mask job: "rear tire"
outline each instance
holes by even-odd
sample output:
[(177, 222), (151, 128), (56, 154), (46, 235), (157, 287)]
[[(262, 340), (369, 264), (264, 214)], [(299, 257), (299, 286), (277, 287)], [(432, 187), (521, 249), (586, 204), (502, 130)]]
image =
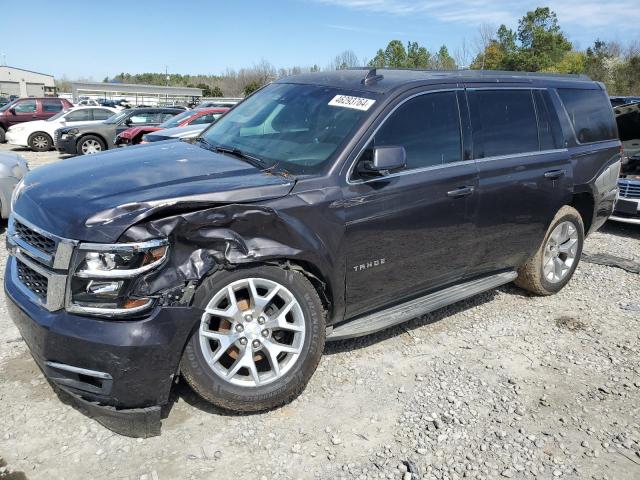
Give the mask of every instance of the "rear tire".
[(41, 132), (35, 132), (29, 136), (28, 140), (28, 144), (30, 148), (34, 151), (39, 152), (45, 152), (51, 150), (53, 145), (53, 141), (51, 137), (47, 133)]
[(571, 279), (579, 262), (583, 247), (584, 239), (584, 227), (582, 219), (577, 210), (569, 206), (563, 206), (558, 212), (551, 223), (540, 247), (536, 252), (518, 271), (518, 276), (514, 283), (518, 286), (537, 295), (546, 296), (559, 292)]
[(88, 135), (81, 138), (77, 143), (77, 153), (80, 155), (85, 155), (99, 153), (106, 150), (106, 144), (100, 137), (92, 135)]
[(300, 394), (315, 371), (322, 355), (325, 341), (325, 310), (316, 290), (307, 278), (300, 273), (273, 266), (259, 266), (217, 273), (205, 280), (195, 293), (194, 306), (205, 310), (197, 328), (187, 343), (181, 362), (181, 372), (188, 384), (205, 400), (224, 409), (237, 412), (252, 412), (268, 410), (290, 402)]

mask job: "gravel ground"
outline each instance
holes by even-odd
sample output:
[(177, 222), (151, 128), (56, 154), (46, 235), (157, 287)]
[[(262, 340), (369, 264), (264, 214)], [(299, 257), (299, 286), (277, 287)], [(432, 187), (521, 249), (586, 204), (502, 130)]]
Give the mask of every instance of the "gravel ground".
[[(0, 304), (0, 479), (157, 479), (297, 478), (484, 479), (510, 478), (623, 480), (640, 478), (640, 275), (619, 268), (581, 262), (571, 283), (555, 297), (532, 297), (509, 285), (414, 320), (402, 326), (369, 337), (329, 344), (319, 368), (301, 397), (283, 408), (257, 415), (229, 415), (203, 403), (183, 384), (176, 388), (175, 402), (163, 422), (162, 436), (142, 440), (118, 436), (59, 400), (33, 361), (18, 332), (7, 315), (3, 296)], [(584, 250), (590, 254), (610, 254), (640, 263), (640, 227), (609, 224), (588, 239)], [(33, 168), (58, 158), (56, 154), (23, 152)], [(0, 260), (2, 268), (7, 256), (2, 248)]]

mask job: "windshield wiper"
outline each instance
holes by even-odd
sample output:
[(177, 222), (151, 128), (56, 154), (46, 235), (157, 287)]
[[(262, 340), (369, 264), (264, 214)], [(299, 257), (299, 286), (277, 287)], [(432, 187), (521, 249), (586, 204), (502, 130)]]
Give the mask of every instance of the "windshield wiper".
[(215, 146), (203, 139), (214, 151), (225, 154), (231, 155), (246, 161), (248, 163), (258, 168), (262, 169), (266, 168), (266, 162), (258, 157), (242, 152), (240, 149), (232, 147), (222, 146)]

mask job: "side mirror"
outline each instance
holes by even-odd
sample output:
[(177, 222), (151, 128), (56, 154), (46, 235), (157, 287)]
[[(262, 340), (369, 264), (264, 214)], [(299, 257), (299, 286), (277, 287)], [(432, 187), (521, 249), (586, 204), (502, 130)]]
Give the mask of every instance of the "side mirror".
[(13, 108), (9, 108), (9, 112), (13, 115), (16, 115), (16, 111), (15, 108), (11, 107)]
[(131, 118), (127, 118), (124, 123), (126, 124), (124, 125), (131, 126), (132, 124)]
[(404, 147), (400, 146), (381, 146), (379, 147), (374, 147), (372, 151), (371, 158), (360, 163), (359, 171), (364, 174), (384, 176), (389, 174), (395, 171), (403, 169), (406, 165), (406, 152)]

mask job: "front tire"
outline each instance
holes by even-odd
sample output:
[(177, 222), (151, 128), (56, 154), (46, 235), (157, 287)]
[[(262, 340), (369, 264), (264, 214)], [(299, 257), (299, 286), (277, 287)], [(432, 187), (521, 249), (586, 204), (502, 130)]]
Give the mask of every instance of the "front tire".
[(288, 403), (299, 395), (316, 369), (323, 351), (325, 340), (325, 310), (316, 290), (308, 279), (300, 273), (271, 266), (260, 266), (216, 273), (207, 279), (196, 292), (193, 305), (204, 310), (198, 328), (189, 339), (181, 361), (181, 372), (187, 382), (202, 398), (223, 409), (239, 412), (253, 412), (267, 410)]
[(87, 135), (79, 140), (77, 144), (77, 153), (80, 155), (85, 155), (99, 153), (107, 149), (104, 141), (99, 137), (92, 135)]
[(43, 132), (35, 132), (29, 136), (28, 140), (28, 144), (30, 148), (34, 151), (39, 152), (45, 152), (51, 150), (53, 145), (53, 141), (49, 135)]
[(5, 138), (5, 131), (1, 126), (0, 129), (0, 143), (5, 143), (6, 139)]
[(557, 293), (569, 282), (575, 271), (582, 253), (584, 241), (584, 226), (581, 216), (573, 207), (563, 206), (557, 213), (548, 229), (542, 244), (535, 254), (518, 270), (518, 278), (513, 282), (518, 286), (537, 295), (547, 296)]

